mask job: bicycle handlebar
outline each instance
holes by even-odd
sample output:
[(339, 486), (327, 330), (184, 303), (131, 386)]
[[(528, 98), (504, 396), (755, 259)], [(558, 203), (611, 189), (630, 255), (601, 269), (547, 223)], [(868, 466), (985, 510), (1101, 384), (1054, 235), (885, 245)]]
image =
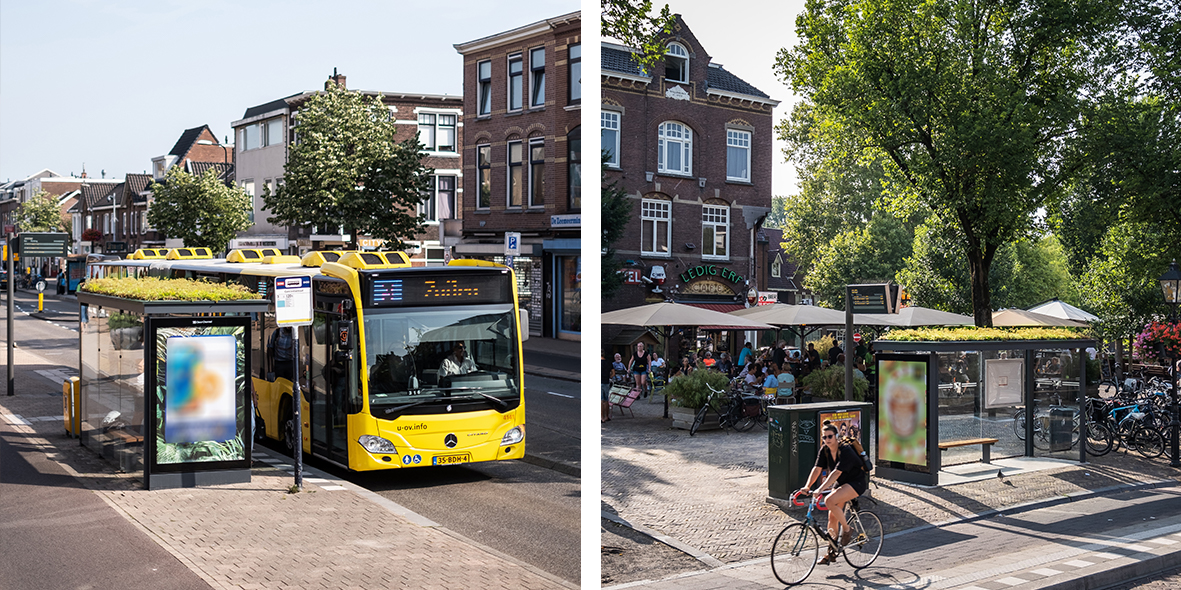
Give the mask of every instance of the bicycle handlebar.
[[(815, 503), (817, 509), (822, 510), (826, 510), (828, 509), (825, 502), (826, 496), (822, 496), (818, 501), (812, 496), (812, 492), (802, 490), (798, 490), (790, 496), (790, 500), (793, 506), (802, 507), (807, 506), (811, 503)], [(810, 497), (808, 502), (802, 502), (798, 501), (800, 496), (806, 496)], [(830, 492), (833, 490), (826, 490), (825, 493)]]

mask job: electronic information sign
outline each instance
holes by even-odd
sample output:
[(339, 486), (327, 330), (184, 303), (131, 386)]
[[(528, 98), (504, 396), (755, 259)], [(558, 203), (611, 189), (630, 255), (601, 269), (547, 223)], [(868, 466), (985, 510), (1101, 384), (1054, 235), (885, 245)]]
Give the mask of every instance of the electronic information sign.
[(455, 274), (427, 276), (407, 275), (383, 277), (379, 275), (372, 278), (370, 286), (369, 301), (370, 306), (377, 307), (466, 304), (512, 303), (511, 277), (507, 272), (494, 274)]

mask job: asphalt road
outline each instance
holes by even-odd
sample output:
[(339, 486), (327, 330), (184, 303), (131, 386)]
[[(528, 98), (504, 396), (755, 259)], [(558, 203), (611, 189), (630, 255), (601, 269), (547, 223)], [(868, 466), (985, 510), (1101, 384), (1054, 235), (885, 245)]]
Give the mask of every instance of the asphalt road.
[[(581, 487), (579, 478), (551, 469), (519, 461), (440, 468), (406, 469), (374, 474), (347, 474), (330, 465), (312, 460), (309, 464), (353, 481), (465, 536), (571, 582), (580, 581), (580, 509)], [(575, 464), (580, 460), (579, 383), (526, 376), (527, 449), (554, 461)], [(36, 296), (18, 292), (15, 329), (18, 346), (34, 352), (59, 366), (78, 367), (77, 303), (45, 299), (45, 311), (36, 315)], [(6, 327), (0, 322), (0, 341), (4, 338)]]

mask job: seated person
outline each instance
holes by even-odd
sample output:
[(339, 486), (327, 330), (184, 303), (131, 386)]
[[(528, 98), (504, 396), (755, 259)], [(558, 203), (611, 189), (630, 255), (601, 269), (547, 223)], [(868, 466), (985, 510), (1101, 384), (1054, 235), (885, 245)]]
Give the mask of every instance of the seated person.
[(792, 372), (786, 366), (777, 377), (778, 383), (778, 388), (777, 397), (791, 397), (794, 393), (794, 388), (795, 378)]
[(441, 379), (446, 376), (467, 374), (479, 370), (475, 363), (470, 358), (466, 356), (465, 345), (461, 342), (457, 342), (452, 350), (452, 355), (445, 358), (440, 365), (437, 376)]
[(779, 384), (776, 375), (769, 371), (762, 384), (764, 395), (773, 396), (777, 394)]

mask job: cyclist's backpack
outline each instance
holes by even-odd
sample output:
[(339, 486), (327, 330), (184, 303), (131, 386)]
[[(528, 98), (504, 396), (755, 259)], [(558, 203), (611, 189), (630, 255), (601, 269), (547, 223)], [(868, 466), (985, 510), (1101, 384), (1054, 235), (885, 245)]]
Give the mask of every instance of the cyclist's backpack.
[(851, 436), (846, 436), (841, 438), (839, 442), (841, 446), (851, 446), (861, 459), (863, 471), (867, 475), (871, 473), (873, 469), (873, 465), (867, 454), (864, 450), (858, 438)]

